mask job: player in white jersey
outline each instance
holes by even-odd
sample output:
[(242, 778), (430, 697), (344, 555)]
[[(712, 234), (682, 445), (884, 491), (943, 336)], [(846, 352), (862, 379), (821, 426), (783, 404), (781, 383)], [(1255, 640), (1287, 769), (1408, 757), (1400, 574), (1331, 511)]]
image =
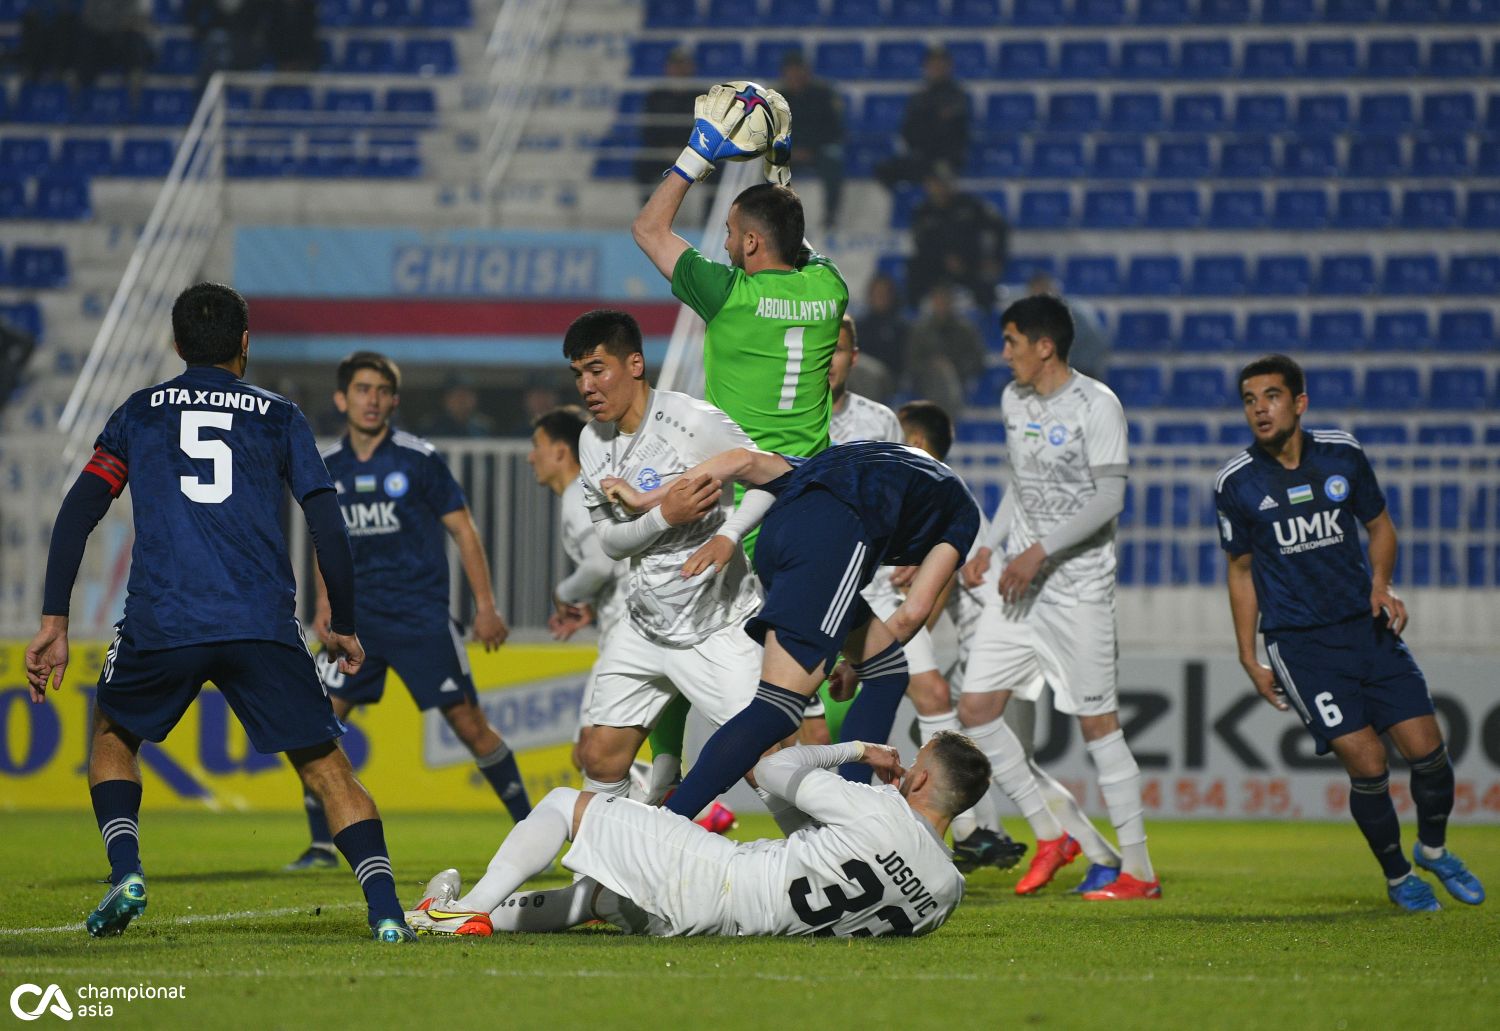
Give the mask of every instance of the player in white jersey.
[[(511, 831), (472, 890), (463, 896), (456, 870), (438, 874), (409, 921), (418, 932), (485, 935), (495, 931), (559, 931), (598, 918), (629, 932), (656, 935), (799, 935), (857, 937), (928, 934), (943, 924), (963, 897), (964, 882), (942, 841), (952, 815), (969, 807), (989, 784), (989, 763), (970, 740), (950, 731), (925, 745), (907, 772), (892, 747), (856, 742), (825, 746), (794, 746), (761, 759), (753, 772), (784, 821), (800, 825), (786, 839), (736, 843), (709, 833), (679, 815), (621, 798), (558, 787), (544, 798), (531, 817)], [(514, 894), (526, 879), (546, 869), (567, 841), (573, 844), (561, 863), (584, 878), (564, 889)], [(870, 763), (886, 786), (850, 783), (831, 770), (847, 760)]]
[[(1128, 462), (1126, 421), (1119, 401), (1106, 386), (1067, 367), (1074, 326), (1066, 305), (1053, 296), (1037, 295), (1015, 302), (1002, 314), (1006, 360), (1015, 377), (1002, 395), (1011, 481), (996, 520), (1008, 526), (998, 593), (986, 601), (969, 659), (959, 710), (962, 724), (991, 760), (996, 782), (1026, 816), (1038, 838), (1037, 854), (1016, 888), (1018, 895), (1035, 893), (1086, 846), (1093, 862), (1084, 899), (1160, 898), (1161, 889), (1147, 853), (1139, 768), (1125, 741), (1117, 713), (1114, 527), (1123, 503)], [(1057, 710), (1077, 716), (1123, 856), (1117, 873), (1097, 843), (1072, 837), (1048, 807), (1019, 740), (1001, 717), (1011, 694), (1034, 699), (1050, 683)]]
[[(592, 725), (582, 757), (587, 790), (620, 796), (628, 792), (630, 764), (665, 705), (680, 693), (715, 727), (727, 721), (755, 697), (762, 657), (760, 647), (742, 630), (742, 623), (760, 607), (761, 591), (741, 549), (732, 556), (722, 573), (683, 578), (682, 565), (717, 532), (733, 508), (732, 499), (706, 478), (681, 479), (680, 474), (727, 448), (753, 447), (749, 437), (719, 410), (681, 393), (654, 390), (646, 379), (639, 326), (628, 313), (598, 309), (580, 316), (569, 328), (563, 344), (580, 392), (594, 419), (583, 431), (579, 445), (583, 500), (606, 556), (629, 560), (626, 616), (613, 631), (596, 665), (587, 721)], [(599, 487), (605, 477), (617, 477), (645, 491), (677, 477), (661, 507), (637, 518), (611, 502)]]

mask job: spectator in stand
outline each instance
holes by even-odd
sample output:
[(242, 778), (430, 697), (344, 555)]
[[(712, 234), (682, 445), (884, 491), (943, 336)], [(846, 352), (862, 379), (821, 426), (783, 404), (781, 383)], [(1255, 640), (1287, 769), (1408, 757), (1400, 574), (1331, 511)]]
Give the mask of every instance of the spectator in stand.
[(949, 283), (941, 281), (929, 290), (924, 311), (910, 329), (906, 364), (908, 389), (917, 396), (932, 400), (951, 413), (963, 412), (969, 389), (985, 370), (986, 349), (978, 329), (972, 320), (960, 310), (957, 289)]
[[(262, 11), (265, 53), (279, 71), (317, 71), (321, 58), (318, 45), (318, 18), (315, 0), (276, 0), (265, 5)], [(257, 0), (250, 0), (255, 7), (263, 6)]]
[(839, 94), (826, 82), (813, 77), (802, 54), (795, 51), (787, 54), (782, 62), (781, 92), (794, 112), (793, 167), (811, 169), (822, 184), (824, 206), (823, 227), (826, 231), (835, 228), (840, 204), (844, 174), (844, 133), (843, 102)]
[(78, 0), (40, 0), (29, 7), (21, 18), (18, 63), (27, 82), (50, 77), (61, 77), (71, 70), (73, 55), (72, 45), (78, 37)]
[(266, 13), (265, 6), (252, 0), (185, 0), (184, 19), (191, 30), (201, 55), (199, 74), (200, 88), (214, 72), (222, 70), (254, 70), (264, 61), (265, 48), (263, 20)]
[(987, 313), (993, 309), (997, 284), (1001, 278), (1008, 253), (1009, 227), (991, 203), (956, 188), (950, 169), (942, 164), (933, 165), (925, 179), (926, 197), (913, 212), (912, 227), (914, 254), (908, 273), (909, 301), (920, 306), (929, 290), (939, 282), (954, 283), (969, 291), (975, 303)]
[(850, 390), (884, 404), (905, 377), (910, 324), (901, 306), (900, 290), (897, 281), (888, 274), (878, 273), (869, 282), (865, 309), (858, 317), (861, 360), (850, 375)]
[(875, 175), (890, 189), (899, 184), (921, 182), (935, 164), (940, 162), (951, 168), (961, 168), (967, 159), (970, 124), (969, 96), (954, 78), (951, 58), (944, 47), (935, 46), (928, 50), (923, 66), (924, 84), (908, 103), (900, 131), (902, 151), (879, 166)]
[(667, 59), (664, 72), (672, 82), (654, 87), (646, 94), (642, 111), (641, 150), (636, 165), (636, 180), (644, 187), (647, 198), (655, 188), (681, 148), (684, 120), (691, 120), (697, 95), (702, 91), (694, 79), (695, 67), (690, 53), (684, 48), (673, 49)]
[(153, 53), (148, 41), (151, 7), (151, 0), (83, 0), (76, 50), (76, 71), (78, 84), (91, 86), (102, 72), (113, 71), (124, 75), (132, 91), (138, 91), (142, 78), (153, 62)]
[(478, 412), (479, 395), (471, 380), (462, 373), (449, 377), (445, 384), (441, 400), (442, 410), (425, 425), (424, 432), (427, 437), (483, 438), (496, 436), (495, 426), (492, 420)]

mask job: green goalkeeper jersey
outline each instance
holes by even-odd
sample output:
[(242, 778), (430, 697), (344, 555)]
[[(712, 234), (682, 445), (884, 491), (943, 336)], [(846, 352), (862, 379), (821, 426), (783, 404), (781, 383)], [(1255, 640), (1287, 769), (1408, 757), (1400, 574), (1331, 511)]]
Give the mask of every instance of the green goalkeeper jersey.
[(678, 258), (672, 277), (672, 293), (701, 316), (706, 324), (704, 363), (706, 401), (728, 414), (762, 449), (807, 458), (829, 447), (830, 399), (828, 373), (849, 296), (844, 280), (832, 262), (816, 254), (802, 267), (791, 270), (766, 269), (750, 276), (738, 268), (710, 260), (691, 247)]

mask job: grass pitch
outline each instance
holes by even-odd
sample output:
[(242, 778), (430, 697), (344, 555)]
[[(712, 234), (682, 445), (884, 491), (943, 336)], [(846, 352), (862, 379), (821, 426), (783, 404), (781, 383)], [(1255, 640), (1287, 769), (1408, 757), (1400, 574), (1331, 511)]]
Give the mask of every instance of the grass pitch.
[[(279, 866), (299, 853), (305, 832), (299, 815), (148, 814), (141, 820), (151, 908), (122, 938), (94, 941), (78, 924), (102, 894), (103, 848), (88, 814), (5, 814), (0, 820), (6, 906), (0, 914), (0, 997), (21, 983), (59, 984), (77, 1009), (80, 986), (185, 985), (185, 999), (113, 1001), (109, 1024), (124, 1027), (415, 1027), (560, 1028), (993, 1027), (1480, 1027), (1500, 1013), (1500, 899), (1471, 908), (1446, 898), (1442, 914), (1402, 916), (1385, 900), (1381, 878), (1353, 824), (1153, 823), (1151, 844), (1166, 893), (1159, 903), (1089, 904), (1063, 894), (1083, 874), (1080, 860), (1039, 898), (1014, 897), (1015, 871), (982, 871), (969, 877), (967, 899), (941, 931), (919, 940), (650, 940), (593, 930), (478, 940), (426, 939), (410, 947), (381, 947), (366, 939), (362, 901), (348, 871), (283, 874)], [(502, 818), (399, 815), (386, 825), (403, 901), (411, 901), (433, 871), (456, 864), (471, 882), (510, 825)], [(1455, 848), (1492, 891), (1500, 887), (1500, 828), (1459, 828), (1452, 834)], [(767, 818), (742, 820), (740, 836), (774, 833)], [(568, 876), (559, 871), (538, 883), (562, 885)]]

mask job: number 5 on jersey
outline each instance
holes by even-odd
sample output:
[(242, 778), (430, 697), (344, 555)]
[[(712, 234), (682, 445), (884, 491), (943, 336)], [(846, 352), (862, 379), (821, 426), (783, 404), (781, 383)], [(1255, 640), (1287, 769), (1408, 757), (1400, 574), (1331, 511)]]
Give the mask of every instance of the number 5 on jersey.
[(219, 504), (231, 496), (233, 488), (233, 476), (232, 451), (226, 442), (215, 438), (204, 439), (201, 432), (205, 429), (232, 429), (233, 414), (201, 411), (182, 411), (179, 437), (180, 449), (191, 458), (212, 460), (213, 465), (212, 478), (206, 482), (197, 475), (184, 475), (180, 477), (180, 491), (192, 501), (204, 504)]

